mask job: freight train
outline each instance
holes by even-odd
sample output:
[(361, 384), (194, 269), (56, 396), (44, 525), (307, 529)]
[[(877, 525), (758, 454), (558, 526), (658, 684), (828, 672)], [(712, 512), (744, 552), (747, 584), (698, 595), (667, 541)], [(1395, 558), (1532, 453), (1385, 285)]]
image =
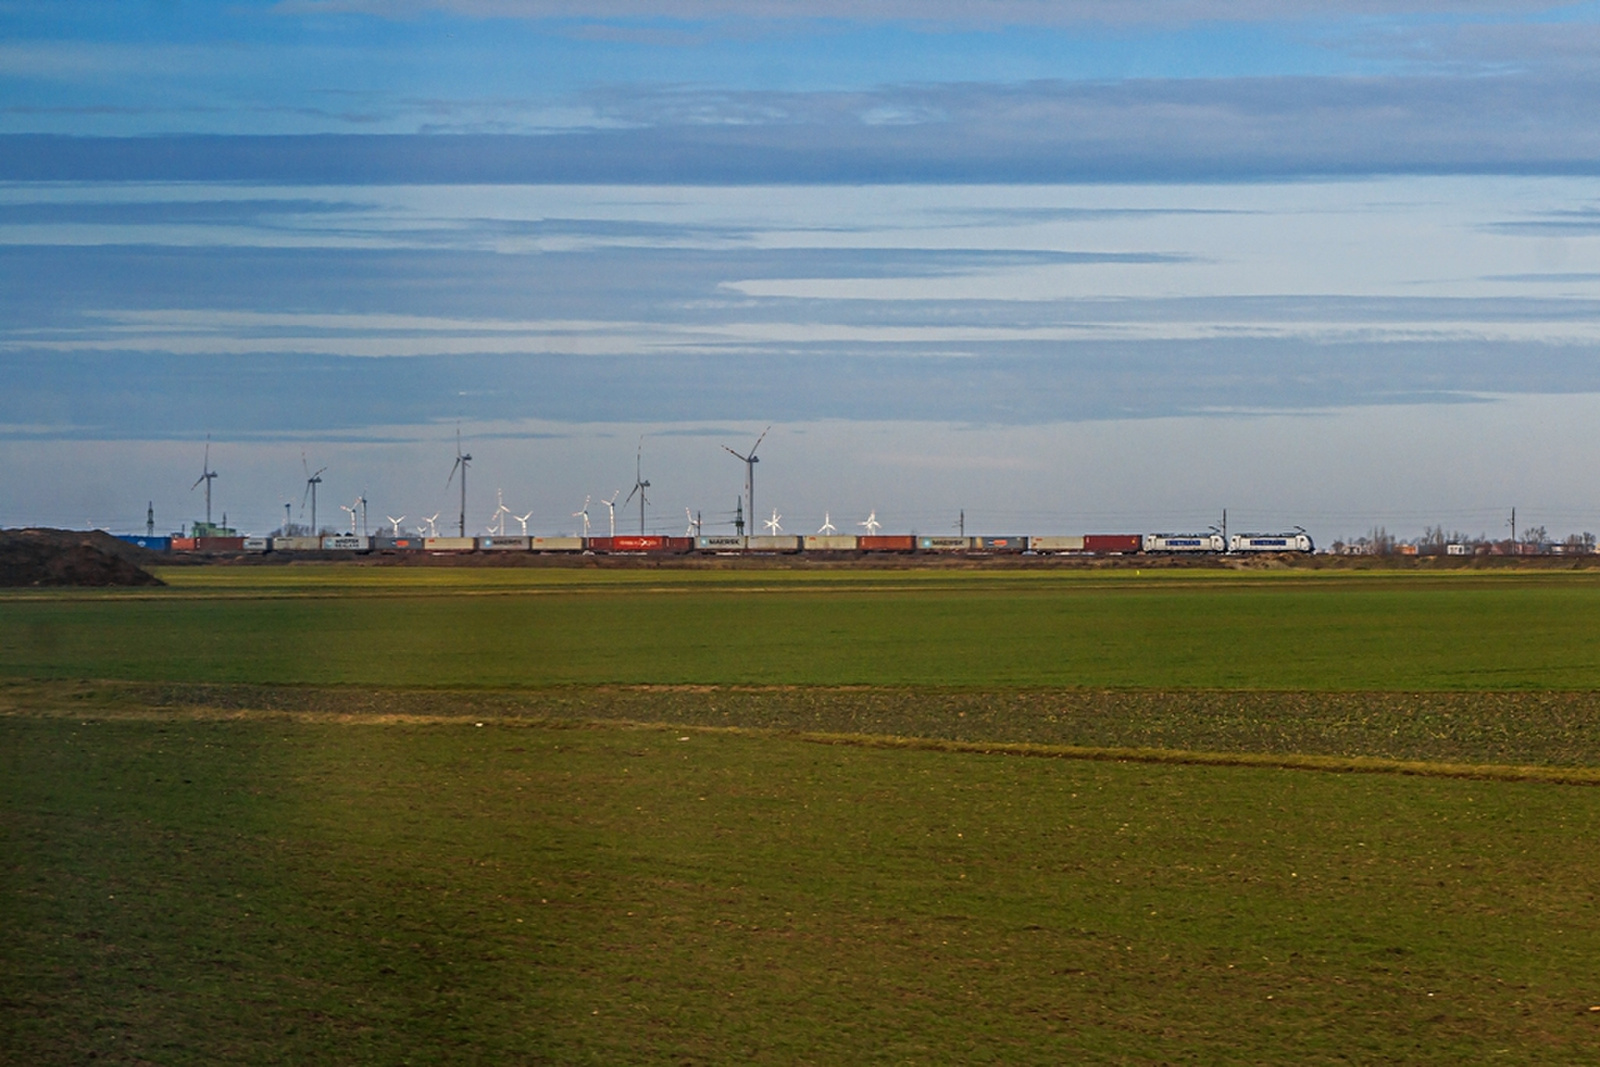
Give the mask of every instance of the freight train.
[(118, 535), (124, 540), (155, 551), (213, 554), (268, 553), (302, 554), (307, 553), (348, 554), (426, 552), (431, 553), (514, 552), (613, 555), (822, 555), (911, 554), (994, 555), (1011, 554), (1104, 556), (1115, 555), (1203, 555), (1284, 553), (1311, 554), (1315, 544), (1302, 528), (1287, 534), (1216, 534), (1094, 534), (1063, 536), (964, 537), (901, 535), (791, 535), (763, 536), (705, 535), (694, 537), (646, 536), (584, 537), (437, 537), (338, 535), (287, 537), (157, 537)]

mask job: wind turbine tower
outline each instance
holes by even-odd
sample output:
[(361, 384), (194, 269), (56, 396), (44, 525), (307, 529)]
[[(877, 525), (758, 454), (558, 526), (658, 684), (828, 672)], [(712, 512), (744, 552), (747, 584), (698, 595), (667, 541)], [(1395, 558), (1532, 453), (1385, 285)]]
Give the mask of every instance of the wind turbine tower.
[(647, 501), (645, 491), (652, 485), (649, 481), (642, 478), (642, 438), (641, 436), (636, 462), (636, 482), (629, 496), (624, 502), (625, 504), (632, 501), (634, 494), (638, 495), (640, 502), (640, 536), (645, 536), (645, 509)]
[(467, 468), (473, 458), (470, 454), (463, 453), (461, 449), (460, 432), (458, 428), (457, 437), (457, 454), (450, 475), (447, 479), (446, 489), (454, 478), (456, 471), (460, 470), (460, 508), (458, 526), (458, 536), (465, 538), (465, 523), (467, 480)]
[(209, 467), (209, 436), (208, 434), (203, 463), (203, 473), (191, 487), (191, 492), (203, 482), (205, 486), (206, 527), (211, 528), (212, 500), (212, 481), (219, 475)]
[(304, 509), (308, 495), (310, 502), (310, 531), (312, 536), (317, 536), (318, 530), (316, 519), (316, 487), (324, 481), (321, 476), (328, 468), (324, 466), (314, 473), (309, 472), (309, 466), (303, 453), (303, 468), (307, 474), (306, 484), (307, 488), (302, 500), (302, 509)]
[(609, 499), (602, 501), (608, 508), (609, 512), (609, 531), (612, 538), (616, 537), (615, 516), (615, 503), (620, 493), (620, 489), (613, 492), (613, 496)]
[(746, 464), (747, 469), (746, 492), (746, 497), (752, 522), (756, 513), (753, 492), (753, 474), (754, 466), (759, 460), (757, 453), (760, 445), (771, 428), (770, 424), (762, 433), (750, 450), (748, 454), (741, 454), (724, 445), (724, 449), (732, 455)]

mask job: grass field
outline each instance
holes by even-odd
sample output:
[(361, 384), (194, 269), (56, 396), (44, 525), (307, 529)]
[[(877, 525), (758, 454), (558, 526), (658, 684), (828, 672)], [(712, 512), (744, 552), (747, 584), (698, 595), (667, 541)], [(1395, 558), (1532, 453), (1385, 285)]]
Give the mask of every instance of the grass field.
[(1381, 576), (1055, 574), (741, 573), (407, 570), (344, 570), (329, 568), (210, 568), (165, 572), (177, 588), (136, 594), (13, 594), (0, 597), (0, 676), (223, 682), (516, 687), (607, 683), (1109, 687), (1310, 690), (1591, 690), (1600, 688), (1600, 574)]
[[(1594, 883), (1600, 789), (1545, 781), (1473, 780), (1473, 764), (1540, 764), (1530, 775), (1589, 781), (1600, 766), (1600, 580), (1586, 574), (1405, 576), (491, 572), (209, 568), (170, 573), (170, 590), (0, 595), (0, 1061), (26, 1063), (755, 1063), (1592, 1062), (1600, 1021), (1600, 909)], [(1106, 745), (1161, 749), (1163, 762), (1033, 758), (931, 749), (1002, 741), (1107, 757)], [(1377, 767), (1345, 755), (1420, 761), (1388, 775), (1205, 764), (1219, 755), (1303, 766)], [(931, 739), (921, 748), (808, 742), (806, 731)]]

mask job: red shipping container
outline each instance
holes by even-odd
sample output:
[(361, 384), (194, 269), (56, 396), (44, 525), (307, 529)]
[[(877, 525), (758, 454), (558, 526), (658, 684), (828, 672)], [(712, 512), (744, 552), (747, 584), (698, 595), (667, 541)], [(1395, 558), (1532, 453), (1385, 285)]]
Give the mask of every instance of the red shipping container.
[(595, 538), (595, 542), (609, 541), (609, 550), (619, 552), (661, 551), (665, 546), (666, 538), (660, 536), (650, 535), (648, 536), (617, 536), (613, 538)]
[(1142, 535), (1134, 534), (1112, 535), (1091, 535), (1084, 537), (1084, 548), (1086, 552), (1102, 554), (1137, 553), (1142, 549)]
[(668, 537), (664, 539), (665, 543), (664, 547), (666, 551), (678, 553), (686, 553), (694, 550), (695, 544), (693, 537)]
[(171, 549), (174, 551), (195, 551), (197, 539), (190, 537), (173, 537), (171, 540)]
[(244, 537), (202, 537), (194, 539), (196, 550), (204, 552), (222, 552), (243, 551)]
[(862, 551), (897, 552), (912, 552), (915, 548), (915, 538), (911, 535), (882, 535), (878, 536), (862, 536), (858, 538), (858, 548)]

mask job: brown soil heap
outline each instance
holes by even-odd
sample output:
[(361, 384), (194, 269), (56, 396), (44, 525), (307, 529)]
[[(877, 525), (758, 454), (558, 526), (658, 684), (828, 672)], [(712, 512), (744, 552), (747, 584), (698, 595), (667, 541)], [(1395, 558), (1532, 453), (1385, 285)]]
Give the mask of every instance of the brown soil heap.
[(91, 532), (47, 529), (0, 530), (0, 587), (87, 586), (157, 586), (166, 584), (138, 566), (155, 555), (98, 531)]

